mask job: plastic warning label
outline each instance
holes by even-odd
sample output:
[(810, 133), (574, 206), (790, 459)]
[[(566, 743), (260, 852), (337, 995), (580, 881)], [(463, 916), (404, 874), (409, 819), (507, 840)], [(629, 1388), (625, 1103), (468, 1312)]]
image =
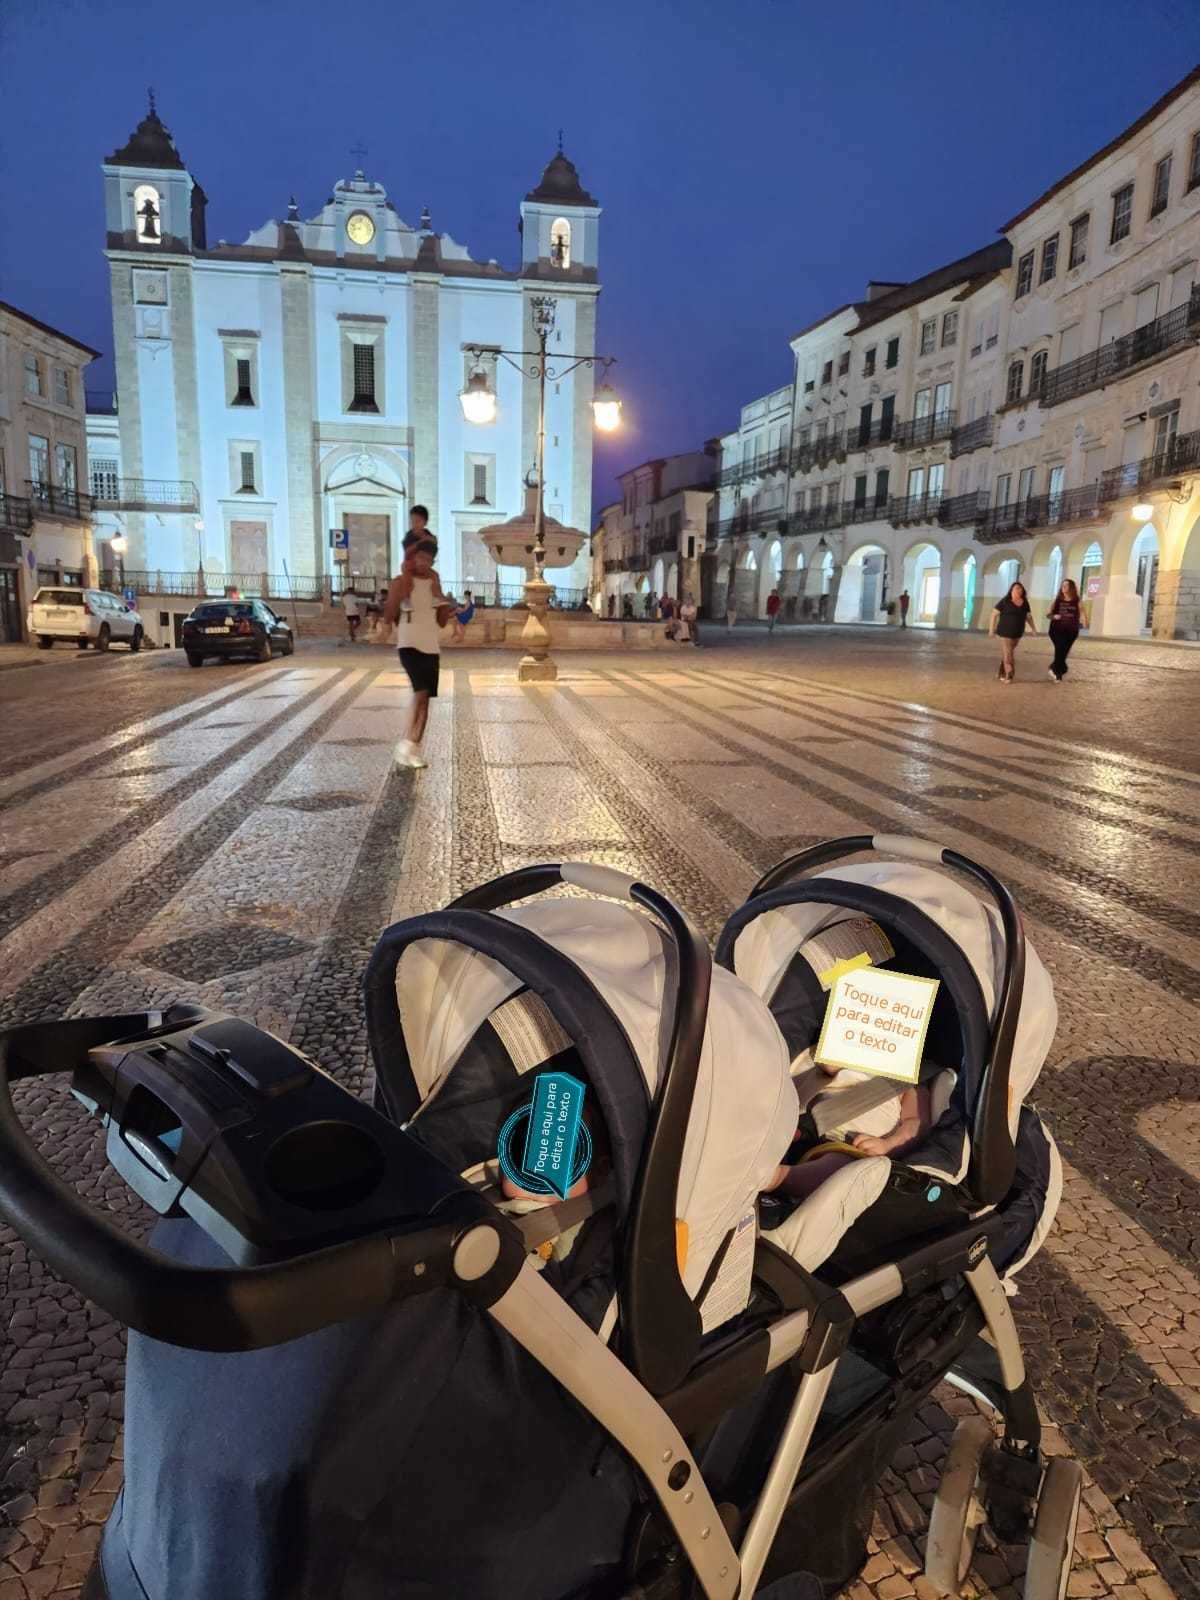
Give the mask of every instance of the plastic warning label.
[(882, 928), (870, 918), (855, 917), (834, 924), (804, 942), (803, 953), (816, 972), (822, 988), (828, 990), (849, 964), (878, 966), (894, 957), (895, 951)]
[(749, 1298), (753, 1268), (756, 1237), (755, 1211), (752, 1204), (738, 1221), (716, 1276), (709, 1288), (701, 1307), (702, 1332), (708, 1333), (745, 1309)]

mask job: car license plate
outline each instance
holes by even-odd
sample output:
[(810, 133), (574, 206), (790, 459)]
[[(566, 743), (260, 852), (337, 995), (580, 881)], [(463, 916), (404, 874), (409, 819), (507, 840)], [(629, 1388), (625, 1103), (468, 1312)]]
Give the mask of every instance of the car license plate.
[(70, 608), (66, 607), (49, 608), (48, 616), (56, 618), (62, 618), (70, 615)]
[(204, 629), (205, 633), (210, 635), (217, 634), (226, 634), (231, 630), (226, 626), (211, 626)]

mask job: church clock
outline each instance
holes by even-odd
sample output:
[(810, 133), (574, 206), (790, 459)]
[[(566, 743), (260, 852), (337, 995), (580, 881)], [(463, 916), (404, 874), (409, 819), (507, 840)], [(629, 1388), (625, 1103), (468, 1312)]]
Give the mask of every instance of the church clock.
[(346, 225), (346, 231), (349, 238), (356, 245), (367, 245), (372, 241), (375, 235), (375, 225), (373, 219), (368, 213), (361, 211), (356, 211), (349, 216)]

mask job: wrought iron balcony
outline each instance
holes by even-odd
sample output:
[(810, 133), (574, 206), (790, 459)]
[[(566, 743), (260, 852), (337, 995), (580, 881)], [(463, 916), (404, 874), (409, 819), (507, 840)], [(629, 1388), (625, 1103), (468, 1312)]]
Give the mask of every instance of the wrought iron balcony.
[(793, 512), (787, 520), (786, 533), (797, 534), (831, 530), (843, 526), (843, 508), (840, 502), (835, 501)]
[(139, 478), (116, 477), (98, 472), (92, 480), (92, 502), (96, 508), (123, 510), (194, 512), (198, 509), (198, 495), (196, 485), (189, 480), (151, 480)]
[(898, 450), (921, 447), (950, 438), (954, 430), (956, 413), (952, 410), (945, 410), (896, 424), (893, 439), (894, 447)]
[(1200, 471), (1200, 431), (1175, 436), (1166, 450), (1132, 463), (1107, 470), (1100, 476), (1099, 495), (1103, 502), (1137, 494), (1176, 477), (1181, 473)]
[(1100, 482), (994, 507), (983, 520), (977, 530), (977, 538), (983, 543), (996, 543), (1016, 534), (1093, 518), (1097, 515), (1102, 499)]
[(607, 558), (603, 564), (603, 569), (606, 575), (612, 575), (626, 570), (626, 560), (622, 557)]
[(974, 524), (983, 520), (986, 515), (989, 497), (987, 491), (977, 491), (960, 495), (943, 501), (940, 509), (939, 520), (943, 527), (959, 527)]
[(90, 496), (81, 493), (75, 489), (33, 480), (26, 480), (32, 512), (35, 516), (42, 512), (71, 520), (86, 520), (90, 513), (91, 503)]
[(840, 428), (821, 435), (796, 441), (792, 454), (792, 464), (794, 469), (801, 472), (810, 470), (813, 465), (823, 466), (833, 459), (845, 456), (846, 448), (846, 433)]
[(951, 435), (951, 454), (952, 458), (992, 444), (994, 436), (994, 414), (990, 412), (954, 429)]
[(844, 502), (842, 508), (842, 518), (844, 525), (849, 526), (887, 520), (888, 510), (888, 501), (885, 497), (860, 501)]
[(880, 418), (867, 425), (862, 423), (847, 431), (845, 448), (849, 452), (868, 449), (883, 444), (889, 444), (893, 441), (897, 425), (892, 418)]
[(790, 451), (782, 446), (773, 451), (756, 455), (723, 469), (718, 480), (719, 486), (724, 487), (789, 469), (790, 461)]
[(669, 553), (675, 553), (678, 549), (678, 536), (673, 534), (656, 534), (649, 539), (649, 552), (653, 556)]
[(738, 515), (718, 521), (712, 526), (719, 541), (752, 536), (764, 536), (770, 533), (783, 533), (787, 531), (787, 518), (782, 508), (745, 515)]
[(942, 494), (928, 494), (891, 498), (887, 512), (887, 519), (894, 527), (914, 523), (939, 521), (942, 507), (944, 503)]
[(1047, 372), (1042, 381), (1039, 398), (1043, 407), (1053, 406), (1095, 388), (1101, 387), (1130, 370), (1200, 337), (1200, 287), (1195, 287), (1185, 304), (1088, 354)]
[(11, 533), (24, 533), (32, 526), (32, 509), (28, 499), (0, 493), (0, 530)]

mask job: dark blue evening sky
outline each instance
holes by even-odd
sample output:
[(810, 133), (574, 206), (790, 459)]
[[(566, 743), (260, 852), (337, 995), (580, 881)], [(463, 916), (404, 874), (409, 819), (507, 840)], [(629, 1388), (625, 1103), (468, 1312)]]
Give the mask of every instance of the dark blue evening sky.
[(209, 195), (209, 237), (238, 240), (297, 196), (303, 214), (317, 210), (363, 140), (368, 170), (412, 223), (423, 206), (477, 257), (515, 263), (517, 205), (555, 149), (556, 131), (602, 207), (600, 349), (616, 355), (628, 427), (597, 450), (597, 500), (611, 492), (611, 472), (653, 455), (688, 449), (735, 424), (740, 403), (790, 378), (789, 334), (864, 289), (867, 278), (906, 279), (989, 241), (1000, 223), (1135, 118), (1200, 60), (1200, 7), (1195, 0), (869, 0), (603, 0), (536, 5), (520, 0), (339, 0), (207, 0), (202, 8), (117, 0), (8, 0), (0, 9), (0, 297), (104, 350), (87, 381), (102, 387), (112, 371), (99, 164), (143, 116), (149, 83), (180, 150)]

